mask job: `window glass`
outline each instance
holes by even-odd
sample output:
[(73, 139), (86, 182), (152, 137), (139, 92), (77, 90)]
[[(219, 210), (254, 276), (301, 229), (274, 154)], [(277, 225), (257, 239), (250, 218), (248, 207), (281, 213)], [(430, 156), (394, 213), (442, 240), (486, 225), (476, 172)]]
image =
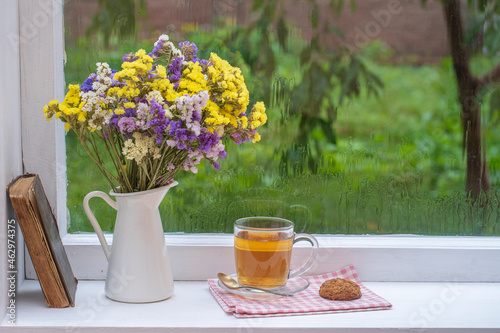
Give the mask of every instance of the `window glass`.
[[(269, 122), (260, 129), (262, 140), (258, 143), (226, 144), (227, 156), (217, 171), (208, 163), (200, 165), (197, 174), (182, 172), (175, 178), (180, 184), (170, 190), (160, 208), (165, 232), (232, 232), (233, 220), (246, 216), (279, 216), (295, 221), (298, 230), (321, 234), (499, 235), (500, 214), (500, 106), (499, 33), (499, 5), (492, 1), (485, 7), (476, 4), (444, 7), (440, 2), (400, 1), (268, 1), (214, 0), (161, 1), (157, 0), (89, 1), (73, 0), (65, 4), (66, 83), (81, 84), (96, 68), (96, 62), (108, 62), (112, 69), (120, 69), (123, 55), (142, 48), (150, 52), (159, 35), (166, 34), (176, 43), (186, 40), (196, 43), (199, 50), (198, 57), (206, 59), (214, 52), (242, 70), (252, 103), (264, 99)], [(95, 190), (110, 191), (109, 185), (70, 131), (67, 136), (69, 232), (93, 231), (80, 204), (86, 193)], [(101, 200), (93, 200), (91, 205), (104, 230), (113, 231), (115, 212)], [(461, 14), (461, 26), (452, 19), (457, 13)]]

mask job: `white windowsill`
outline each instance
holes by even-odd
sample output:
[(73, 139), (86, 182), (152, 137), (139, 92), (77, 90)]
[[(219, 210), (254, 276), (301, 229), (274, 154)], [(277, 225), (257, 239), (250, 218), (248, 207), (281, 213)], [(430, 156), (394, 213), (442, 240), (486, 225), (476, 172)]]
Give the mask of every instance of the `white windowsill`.
[[(410, 281), (427, 282), (444, 282), (448, 281), (469, 282), (500, 282), (500, 237), (472, 237), (392, 235), (388, 236), (338, 236), (316, 235), (320, 245), (318, 261), (309, 273), (313, 275), (335, 271), (349, 265), (354, 265), (363, 281), (392, 282)], [(219, 272), (234, 272), (234, 259), (233, 236), (229, 234), (166, 234), (166, 243), (175, 280), (203, 280), (214, 277)], [(79, 279), (87, 280), (106, 279), (107, 261), (95, 233), (89, 234), (70, 234), (63, 237), (63, 242), (75, 276)], [(309, 254), (309, 246), (299, 243), (293, 252), (294, 258), (291, 264), (303, 262)], [(31, 263), (27, 261), (26, 276), (29, 280), (37, 277)], [(107, 233), (106, 238), (111, 245), (113, 236)]]
[(157, 332), (164, 331), (187, 332), (277, 332), (301, 332), (305, 330), (317, 332), (331, 332), (333, 327), (338, 332), (403, 332), (407, 331), (434, 332), (485, 332), (498, 331), (500, 327), (500, 283), (476, 283), (366, 282), (366, 286), (391, 302), (393, 306), (392, 310), (269, 318), (237, 319), (223, 312), (209, 291), (206, 281), (176, 281), (174, 296), (166, 301), (148, 304), (128, 304), (111, 301), (104, 296), (104, 281), (79, 281), (75, 308), (53, 309), (46, 307), (38, 281), (26, 280), (18, 290), (16, 298), (16, 326), (9, 325), (5, 316), (0, 328), (0, 332), (121, 332)]

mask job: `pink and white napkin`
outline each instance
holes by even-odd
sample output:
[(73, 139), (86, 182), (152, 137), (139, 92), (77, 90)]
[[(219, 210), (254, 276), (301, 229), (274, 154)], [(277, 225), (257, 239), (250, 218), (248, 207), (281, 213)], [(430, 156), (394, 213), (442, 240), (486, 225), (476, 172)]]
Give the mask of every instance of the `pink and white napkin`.
[[(248, 298), (228, 292), (218, 286), (217, 278), (208, 280), (210, 290), (217, 301), (224, 311), (232, 314), (237, 318), (267, 317), (332, 313), (381, 310), (386, 310), (391, 308), (393, 305), (367, 288), (362, 284), (354, 267), (350, 265), (338, 271), (321, 275), (305, 277), (309, 280), (310, 285), (307, 289), (296, 294), (292, 297), (282, 297), (266, 300), (252, 299)], [(322, 298), (318, 293), (321, 285), (324, 281), (335, 278), (343, 278), (356, 282), (361, 288), (362, 297), (356, 300), (348, 301), (334, 301)]]

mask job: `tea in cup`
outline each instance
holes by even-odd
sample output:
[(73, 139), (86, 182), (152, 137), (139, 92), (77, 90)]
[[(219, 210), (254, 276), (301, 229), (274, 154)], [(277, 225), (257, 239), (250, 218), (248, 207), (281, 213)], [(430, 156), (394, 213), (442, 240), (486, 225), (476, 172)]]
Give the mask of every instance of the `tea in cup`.
[[(234, 241), (236, 272), (239, 283), (245, 286), (267, 289), (276, 289), (284, 286), (289, 278), (295, 277), (303, 274), (311, 268), (317, 256), (318, 242), (312, 235), (304, 234), (294, 234), (294, 223), (283, 218), (269, 217), (248, 217), (237, 220), (234, 225)], [(298, 268), (291, 271), (290, 266), (293, 244), (301, 241), (308, 241), (312, 246), (311, 254), (308, 260)]]

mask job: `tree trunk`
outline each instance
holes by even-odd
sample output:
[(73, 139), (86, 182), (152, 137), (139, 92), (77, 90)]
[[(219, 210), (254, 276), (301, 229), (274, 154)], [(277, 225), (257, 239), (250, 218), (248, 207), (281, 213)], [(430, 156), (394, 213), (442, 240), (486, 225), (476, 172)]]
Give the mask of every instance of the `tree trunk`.
[(460, 3), (456, 0), (443, 0), (443, 4), (445, 13), (453, 63), (454, 70), (456, 75), (458, 88), (458, 96), (461, 106), (462, 112), (461, 116), (463, 124), (463, 148), (466, 153), (466, 161), (467, 171), (465, 188), (470, 197), (474, 202), (480, 197), (481, 193), (489, 190), (490, 186), (489, 175), (486, 162), (486, 152), (482, 143), (483, 140), (481, 132), (481, 109), (477, 99), (478, 93), (483, 86), (483, 82), (473, 76), (470, 70), (468, 49), (465, 44), (464, 31), (461, 18)]
[[(490, 188), (489, 176), (486, 161), (486, 153), (482, 143), (481, 126), (481, 109), (479, 103), (475, 102), (468, 105), (462, 106), (464, 129), (464, 136), (466, 147), (467, 165), (466, 190), (474, 201), (479, 198), (481, 192), (487, 192)], [(477, 92), (472, 95), (466, 95), (476, 99), (477, 97)]]

